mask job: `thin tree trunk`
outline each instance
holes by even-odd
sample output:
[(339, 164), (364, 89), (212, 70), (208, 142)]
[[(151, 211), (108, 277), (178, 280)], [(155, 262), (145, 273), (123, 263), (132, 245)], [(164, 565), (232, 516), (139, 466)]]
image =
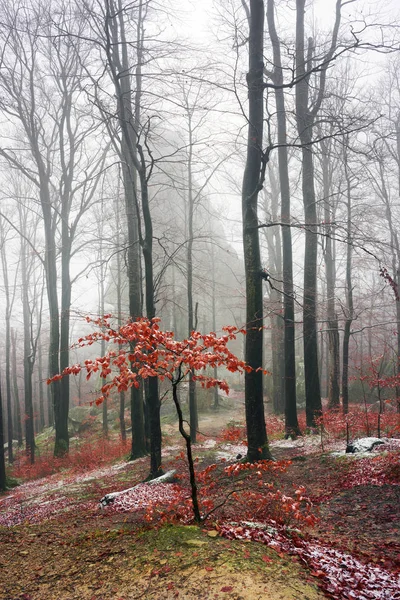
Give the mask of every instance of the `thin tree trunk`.
[(3, 408), (1, 386), (1, 380), (0, 383), (0, 490), (5, 492), (6, 488), (6, 474), (5, 459), (4, 446), (3, 413)]
[(346, 316), (343, 339), (343, 344), (342, 359), (343, 363), (342, 370), (342, 393), (343, 413), (347, 414), (349, 407), (348, 372), (349, 370), (349, 345), (351, 333), (351, 326), (354, 312), (353, 303), (352, 276), (352, 215), (351, 192), (351, 186), (350, 177), (348, 171), (348, 167), (347, 146), (345, 144), (344, 149), (344, 165), (346, 182), (347, 204), (347, 247), (346, 270)]
[(23, 435), (20, 404), (18, 382), (18, 374), (16, 352), (16, 346), (17, 334), (15, 330), (11, 329), (11, 361), (12, 367), (13, 389), (15, 412), (16, 433), (18, 442), (18, 448), (22, 447), (23, 443)]
[(34, 424), (33, 397), (33, 381), (32, 383), (34, 360), (34, 353), (31, 342), (31, 315), (28, 291), (29, 279), (26, 254), (27, 254), (26, 242), (22, 241), (21, 248), (21, 265), (22, 287), (23, 315), (24, 345), (24, 392), (25, 442), (26, 452), (32, 465), (35, 461), (35, 447)]
[[(117, 263), (117, 316), (119, 325), (122, 325), (122, 274), (121, 255), (120, 232), (121, 219), (120, 216), (120, 205), (119, 186), (118, 184), (117, 195), (115, 202), (116, 226)], [(125, 411), (125, 392), (121, 391), (119, 395), (119, 412), (120, 432), (122, 441), (125, 442), (126, 440)]]
[(326, 229), (324, 258), (326, 275), (327, 297), (327, 310), (328, 330), (329, 352), (329, 376), (328, 399), (328, 409), (338, 410), (340, 405), (340, 387), (339, 383), (340, 371), (340, 352), (339, 347), (340, 343), (339, 336), (338, 321), (335, 308), (335, 293), (336, 269), (334, 251), (332, 237), (334, 237), (334, 226), (329, 224), (334, 220), (334, 213), (330, 205), (330, 191), (329, 156), (326, 142), (321, 141), (321, 145), (322, 155), (321, 160), (323, 180), (324, 212), (324, 220)]
[(39, 399), (39, 430), (42, 431), (45, 427), (45, 421), (44, 400), (44, 392), (43, 379), (44, 381), (43, 372), (43, 366), (42, 345), (39, 339), (38, 350), (38, 377)]
[[(187, 274), (187, 291), (188, 313), (188, 336), (190, 336), (195, 327), (194, 320), (193, 289), (193, 238), (194, 234), (193, 229), (194, 207), (192, 166), (193, 152), (192, 126), (190, 109), (187, 109), (189, 138), (188, 161), (188, 207), (187, 220), (188, 228), (187, 233), (188, 237), (187, 246), (186, 264)], [(189, 404), (190, 426), (190, 432), (191, 442), (195, 444), (198, 428), (198, 416), (196, 390), (196, 383), (194, 379), (194, 373), (190, 371), (189, 378)]]
[(5, 236), (3, 236), (1, 247), (1, 257), (6, 301), (5, 314), (6, 326), (5, 345), (6, 373), (6, 395), (7, 417), (7, 430), (8, 452), (8, 461), (11, 465), (13, 461), (13, 429), (12, 408), (11, 385), (11, 370), (10, 366), (11, 340), (10, 334), (11, 330), (11, 316), (12, 304), (10, 296), (8, 273), (6, 254), (6, 249)]
[[(211, 289), (212, 297), (212, 329), (216, 334), (216, 297), (215, 264), (215, 259), (213, 242), (211, 242), (211, 261), (212, 269), (211, 273), (212, 279), (212, 291)], [(214, 386), (214, 390), (213, 393), (214, 397), (214, 401), (213, 406), (214, 410), (219, 410), (219, 401), (218, 386)], [(214, 371), (213, 375), (214, 379), (218, 380), (218, 370), (217, 366), (214, 366)]]

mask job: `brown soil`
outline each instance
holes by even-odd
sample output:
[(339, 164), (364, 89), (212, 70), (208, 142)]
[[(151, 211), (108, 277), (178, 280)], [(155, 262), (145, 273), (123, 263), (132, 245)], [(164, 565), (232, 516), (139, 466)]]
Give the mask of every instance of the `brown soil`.
[[(137, 516), (93, 511), (84, 516), (71, 513), (36, 525), (25, 524), (11, 529), (0, 528), (0, 600), (87, 600), (186, 599), (309, 600), (327, 597), (317, 587), (318, 580), (293, 559), (282, 556), (260, 544), (230, 541), (210, 535), (198, 528), (166, 526), (160, 529), (144, 529)], [(275, 448), (275, 458), (294, 460), (286, 473), (279, 476), (279, 487), (291, 496), (294, 486), (304, 485), (309, 496), (315, 499), (315, 507), (321, 518), (318, 524), (307, 530), (311, 535), (342, 550), (351, 552), (366, 562), (376, 562), (391, 570), (400, 569), (400, 486), (392, 485), (378, 486), (364, 485), (344, 490), (339, 485), (347, 463), (317, 453), (305, 455), (297, 448)], [(226, 423), (238, 418), (237, 406), (202, 417), (199, 429), (210, 435), (216, 435)], [(100, 486), (85, 490), (85, 500), (97, 500), (105, 490)], [(171, 427), (167, 444), (178, 441)], [(114, 482), (117, 490), (127, 486), (122, 480)], [(140, 460), (133, 467), (136, 478)], [(213, 458), (205, 454), (205, 463)]]
[(19, 527), (12, 531), (2, 531), (0, 535), (1, 553), (0, 599), (11, 600), (102, 600), (171, 599), (175, 598), (198, 599), (218, 598), (251, 600), (315, 600), (325, 597), (309, 579), (306, 571), (290, 559), (282, 558), (272, 551), (258, 544), (234, 542), (212, 537), (195, 527), (179, 527), (167, 526), (160, 530), (141, 532), (119, 516), (112, 517), (69, 518), (62, 522), (48, 521), (40, 525)]

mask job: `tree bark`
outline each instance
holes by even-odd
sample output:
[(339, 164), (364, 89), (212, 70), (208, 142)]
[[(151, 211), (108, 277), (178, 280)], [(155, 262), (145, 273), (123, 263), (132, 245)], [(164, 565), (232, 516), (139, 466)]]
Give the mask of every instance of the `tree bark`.
[(324, 212), (324, 218), (326, 235), (325, 238), (324, 258), (326, 274), (327, 298), (328, 339), (329, 349), (329, 357), (328, 408), (332, 410), (338, 410), (340, 405), (340, 387), (339, 383), (340, 371), (340, 352), (339, 348), (340, 344), (338, 322), (335, 305), (336, 265), (332, 237), (334, 237), (334, 226), (329, 224), (334, 220), (334, 212), (330, 205), (330, 193), (329, 156), (328, 150), (326, 142), (321, 141), (321, 146), (322, 154), (321, 161), (323, 180)]
[(1, 226), (2, 237), (1, 244), (1, 258), (4, 282), (5, 295), (6, 299), (5, 315), (6, 325), (5, 345), (6, 371), (6, 395), (7, 417), (7, 430), (8, 452), (8, 461), (11, 465), (13, 461), (13, 427), (11, 389), (11, 368), (10, 364), (11, 348), (11, 319), (12, 303), (10, 295), (8, 272), (6, 254), (6, 238), (2, 224)]
[(302, 188), (304, 211), (306, 227), (305, 240), (303, 317), (303, 336), (306, 403), (306, 422), (308, 427), (316, 427), (318, 418), (322, 411), (318, 365), (317, 328), (316, 321), (317, 269), (317, 258), (318, 246), (317, 233), (315, 224), (317, 219), (316, 200), (314, 185), (314, 168), (311, 142), (312, 138), (313, 118), (308, 108), (309, 94), (308, 87), (310, 79), (305, 76), (306, 67), (310, 65), (312, 54), (312, 41), (309, 40), (307, 63), (305, 56), (304, 38), (305, 34), (304, 25), (305, 0), (296, 0), (296, 76), (299, 81), (296, 86), (296, 119), (299, 136), (302, 146)]
[(6, 472), (5, 461), (4, 444), (4, 440), (3, 425), (4, 427), (3, 418), (3, 408), (1, 386), (1, 381), (0, 383), (0, 490), (5, 492), (6, 488)]
[(24, 343), (24, 393), (25, 441), (26, 453), (32, 465), (35, 461), (35, 447), (34, 424), (33, 397), (33, 385), (32, 381), (34, 361), (34, 350), (31, 343), (31, 329), (32, 325), (28, 290), (29, 282), (29, 278), (27, 260), (26, 256), (27, 252), (26, 243), (22, 240), (21, 249), (21, 265), (22, 287), (23, 317)]
[(263, 135), (263, 48), (264, 26), (264, 2), (260, 0), (250, 0), (249, 41), (249, 69), (247, 77), (249, 112), (247, 155), (242, 188), (243, 241), (246, 285), (246, 321), (245, 360), (252, 370), (245, 373), (245, 405), (248, 446), (247, 459), (252, 462), (265, 458), (271, 458), (268, 446), (264, 412), (263, 393), (262, 355), (263, 349), (263, 303), (262, 274), (260, 254), (257, 201), (259, 192), (263, 183), (261, 174), (263, 155), (262, 151)]
[[(118, 100), (118, 117), (121, 127), (121, 147), (122, 169), (125, 197), (125, 208), (127, 221), (128, 239), (127, 266), (128, 284), (129, 312), (131, 320), (135, 320), (142, 315), (142, 302), (138, 210), (137, 185), (137, 138), (139, 113), (135, 103), (135, 112), (132, 105), (131, 66), (129, 62), (125, 31), (125, 24), (121, 0), (118, 1), (120, 45), (116, 44), (113, 49), (112, 58), (114, 62), (112, 74)], [(130, 391), (130, 402), (132, 429), (131, 446), (131, 458), (135, 459), (146, 454), (146, 445), (142, 389), (133, 386)], [(139, 82), (140, 87), (140, 71), (136, 78)], [(140, 90), (136, 90), (135, 99)], [(140, 36), (138, 30), (138, 39), (140, 43)], [(120, 56), (118, 50), (120, 46)]]
[(347, 415), (349, 407), (349, 391), (348, 382), (349, 360), (349, 345), (351, 333), (351, 326), (354, 314), (352, 280), (352, 216), (351, 187), (350, 176), (348, 170), (347, 141), (345, 139), (343, 161), (344, 165), (346, 182), (347, 210), (347, 246), (346, 269), (346, 316), (343, 339), (342, 364), (342, 393), (343, 413)]
[[(291, 202), (288, 163), (286, 115), (285, 101), (283, 89), (276, 87), (275, 92), (275, 99), (277, 115), (278, 158), (281, 201), (281, 221), (289, 226), (282, 227), (283, 304), (284, 332), (284, 358), (285, 430), (287, 435), (301, 435), (297, 419), (296, 388), (295, 341), (295, 323), (292, 248), (292, 240), (290, 224), (291, 218)], [(274, 0), (267, 0), (267, 22), (272, 45), (274, 66), (273, 79), (274, 83), (277, 87), (283, 83), (283, 74), (280, 45), (280, 41), (276, 30), (274, 14)]]
[(13, 391), (15, 411), (15, 416), (16, 434), (18, 442), (18, 447), (22, 447), (23, 443), (23, 436), (20, 404), (18, 382), (17, 358), (16, 357), (16, 344), (17, 334), (15, 330), (11, 329), (11, 359), (12, 367), (13, 387)]

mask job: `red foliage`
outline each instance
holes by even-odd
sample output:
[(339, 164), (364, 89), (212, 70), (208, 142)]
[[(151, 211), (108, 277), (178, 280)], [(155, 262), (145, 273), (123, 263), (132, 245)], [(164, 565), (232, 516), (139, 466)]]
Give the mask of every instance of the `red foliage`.
[(229, 442), (235, 444), (242, 442), (246, 437), (246, 430), (244, 425), (238, 425), (228, 425), (228, 427), (222, 430), (219, 436), (221, 440)]
[(229, 387), (225, 380), (218, 380), (203, 373), (207, 369), (222, 366), (231, 372), (242, 372), (252, 370), (244, 361), (239, 360), (228, 348), (228, 342), (235, 339), (239, 330), (231, 325), (223, 328), (225, 335), (219, 337), (213, 332), (204, 335), (194, 330), (188, 339), (180, 341), (175, 340), (173, 332), (160, 330), (157, 317), (151, 320), (143, 317), (114, 329), (111, 324), (111, 316), (107, 315), (102, 318), (94, 319), (87, 317), (87, 321), (93, 323), (99, 330), (79, 339), (77, 347), (85, 347), (102, 340), (115, 345), (117, 348), (108, 350), (104, 356), (85, 360), (83, 365), (77, 364), (68, 367), (60, 374), (48, 380), (48, 384), (67, 375), (76, 375), (85, 370), (89, 380), (94, 373), (98, 373), (101, 378), (109, 379), (101, 388), (102, 396), (97, 399), (95, 403), (101, 403), (104, 397), (108, 396), (112, 390), (125, 391), (132, 386), (139, 387), (139, 378), (145, 379), (156, 376), (162, 381), (166, 378), (172, 382), (180, 381), (190, 372), (195, 372), (194, 378), (202, 387), (207, 388), (216, 386), (228, 393)]
[(78, 446), (70, 448), (69, 454), (62, 458), (58, 458), (54, 457), (50, 449), (40, 456), (38, 456), (34, 464), (32, 465), (25, 454), (18, 455), (11, 472), (12, 476), (25, 481), (46, 477), (62, 470), (70, 470), (71, 473), (78, 473), (90, 470), (112, 462), (121, 458), (128, 453), (128, 445), (120, 439), (111, 440), (102, 438), (100, 444), (98, 439), (86, 439)]

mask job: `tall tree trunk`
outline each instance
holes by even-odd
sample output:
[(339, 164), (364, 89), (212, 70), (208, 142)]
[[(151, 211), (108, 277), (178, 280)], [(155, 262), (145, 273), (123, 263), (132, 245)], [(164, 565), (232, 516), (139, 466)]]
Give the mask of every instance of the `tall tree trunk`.
[[(291, 220), (291, 202), (288, 163), (286, 113), (284, 93), (282, 88), (276, 87), (275, 92), (275, 99), (277, 115), (277, 124), (279, 176), (281, 199), (281, 222), (288, 225), (282, 227), (282, 257), (283, 279), (283, 308), (284, 330), (284, 387), (285, 425), (286, 435), (292, 435), (296, 436), (301, 434), (297, 417), (296, 394), (295, 336), (293, 272), (292, 249), (292, 241), (290, 224)], [(283, 75), (280, 42), (276, 29), (274, 14), (274, 0), (267, 0), (267, 16), (268, 28), (273, 50), (273, 60), (274, 64), (273, 81), (276, 86), (283, 85)]]
[(17, 334), (15, 330), (11, 329), (11, 359), (12, 369), (13, 387), (13, 391), (15, 411), (14, 410), (15, 416), (16, 434), (18, 442), (18, 447), (22, 447), (23, 443), (23, 435), (21, 415), (20, 401), (19, 397), (18, 376), (19, 370), (17, 369), (16, 346)]
[(245, 374), (245, 404), (248, 445), (247, 457), (249, 461), (255, 461), (261, 458), (271, 458), (268, 446), (264, 412), (263, 393), (262, 355), (263, 347), (263, 303), (262, 274), (260, 254), (257, 198), (263, 183), (262, 170), (262, 160), (265, 160), (262, 153), (263, 135), (263, 49), (264, 27), (264, 2), (260, 0), (250, 0), (249, 37), (249, 69), (247, 77), (249, 108), (247, 156), (242, 188), (243, 241), (246, 285), (246, 320), (245, 361), (253, 369)]
[(302, 148), (302, 187), (305, 221), (306, 225), (305, 242), (304, 289), (303, 312), (303, 334), (306, 401), (306, 422), (309, 427), (316, 427), (318, 418), (322, 413), (322, 408), (318, 367), (317, 316), (316, 310), (317, 292), (317, 258), (318, 250), (316, 197), (314, 183), (314, 168), (312, 146), (314, 125), (325, 94), (326, 78), (326, 72), (337, 46), (338, 33), (341, 19), (341, 8), (342, 0), (336, 0), (335, 19), (329, 48), (325, 54), (319, 58), (320, 66), (315, 96), (310, 107), (309, 103), (310, 73), (314, 58), (314, 42), (312, 38), (308, 39), (307, 53), (305, 50), (305, 0), (296, 0), (296, 91), (295, 95), (296, 107), (296, 120), (298, 132)]
[(313, 118), (309, 111), (308, 104), (308, 93), (309, 78), (305, 76), (306, 68), (311, 63), (312, 49), (312, 41), (309, 40), (307, 63), (305, 57), (304, 38), (305, 34), (304, 25), (305, 0), (297, 0), (296, 37), (296, 76), (299, 81), (296, 86), (296, 115), (297, 127), (302, 147), (302, 190), (306, 228), (305, 239), (303, 316), (303, 336), (306, 403), (306, 422), (308, 427), (316, 427), (316, 420), (321, 414), (322, 408), (318, 367), (318, 361), (316, 299), (317, 295), (317, 262), (318, 244), (316, 224), (317, 220), (316, 199), (314, 185), (314, 168), (311, 142), (312, 136)]
[(3, 227), (1, 227), (2, 232), (1, 255), (2, 268), (3, 272), (5, 294), (6, 300), (5, 314), (6, 326), (5, 344), (6, 372), (6, 395), (7, 417), (7, 430), (8, 452), (8, 461), (11, 465), (13, 461), (13, 430), (12, 407), (11, 384), (11, 369), (10, 365), (11, 343), (11, 339), (10, 335), (11, 331), (11, 317), (12, 303), (10, 295), (7, 263), (6, 254), (6, 242)]
[[(147, 318), (152, 320), (155, 316), (155, 297), (153, 271), (153, 256), (152, 252), (153, 232), (152, 222), (149, 204), (147, 176), (143, 167), (139, 173), (141, 185), (141, 192), (142, 206), (145, 234), (143, 242), (143, 250), (145, 274), (145, 301)], [(158, 377), (148, 377), (147, 398), (147, 403), (149, 419), (150, 433), (150, 477), (156, 477), (162, 473), (161, 460), (161, 446), (162, 442), (160, 412), (160, 405), (158, 383)], [(144, 158), (141, 146), (138, 143), (138, 148), (142, 165), (144, 166)]]
[(0, 490), (5, 492), (6, 488), (6, 477), (5, 458), (4, 445), (3, 412), (3, 408), (1, 386), (1, 380), (0, 383)]
[[(135, 105), (135, 113), (132, 104), (131, 67), (129, 61), (125, 30), (124, 15), (122, 9), (122, 1), (118, 0), (119, 26), (120, 44), (115, 45), (112, 56), (114, 63), (113, 79), (118, 99), (118, 117), (121, 127), (121, 147), (122, 169), (125, 197), (125, 208), (127, 220), (128, 240), (127, 264), (129, 307), (130, 319), (135, 320), (142, 315), (141, 273), (140, 258), (138, 211), (137, 184), (137, 140), (138, 124), (137, 120), (140, 116)], [(135, 459), (146, 454), (146, 446), (142, 389), (133, 386), (130, 391), (130, 402), (132, 427), (131, 450), (131, 458)], [(136, 78), (140, 85), (140, 72)], [(140, 43), (139, 28), (137, 37)], [(118, 52), (120, 46), (120, 57)]]
[(29, 283), (29, 279), (27, 263), (27, 252), (26, 243), (22, 240), (21, 249), (21, 265), (22, 287), (23, 319), (24, 341), (24, 395), (25, 443), (27, 456), (28, 456), (32, 465), (35, 461), (35, 447), (34, 424), (33, 397), (33, 384), (32, 380), (33, 376), (34, 357), (34, 353), (31, 342), (31, 329), (32, 325), (28, 289)]
[(323, 180), (324, 214), (325, 231), (326, 231), (325, 241), (324, 258), (326, 274), (327, 298), (327, 318), (328, 322), (329, 364), (328, 403), (329, 409), (338, 410), (340, 405), (340, 387), (339, 383), (340, 371), (340, 346), (338, 322), (335, 306), (336, 268), (333, 241), (334, 233), (334, 226), (330, 224), (335, 218), (330, 202), (331, 195), (330, 192), (329, 154), (326, 142), (322, 140), (321, 145), (322, 154), (321, 161)]
[[(121, 224), (120, 207), (120, 203), (119, 184), (117, 190), (117, 196), (115, 202), (116, 228), (117, 263), (117, 316), (119, 325), (122, 325), (122, 276), (121, 251), (120, 228)], [(125, 442), (126, 440), (125, 411), (125, 392), (121, 391), (119, 394), (119, 412), (120, 432), (122, 441)]]
[(348, 170), (347, 139), (344, 145), (344, 155), (343, 160), (345, 172), (347, 204), (347, 247), (346, 270), (346, 316), (343, 339), (342, 362), (342, 391), (343, 413), (347, 414), (349, 406), (348, 371), (349, 371), (349, 345), (351, 333), (351, 326), (354, 312), (353, 303), (352, 274), (352, 214), (351, 191), (351, 186), (350, 175)]
[[(215, 261), (214, 248), (213, 241), (211, 241), (211, 265), (212, 287), (211, 291), (212, 295), (211, 302), (212, 300), (212, 329), (216, 334), (216, 284), (215, 277), (216, 279), (215, 268)], [(213, 394), (214, 398), (213, 409), (218, 410), (219, 408), (219, 401), (218, 386), (214, 386)], [(215, 365), (213, 375), (214, 379), (218, 379), (218, 369)]]
[(45, 427), (45, 421), (44, 400), (44, 388), (43, 383), (44, 379), (43, 372), (43, 364), (42, 345), (39, 339), (38, 348), (38, 377), (39, 399), (39, 430), (42, 431)]
[[(186, 264), (187, 272), (187, 292), (188, 314), (188, 336), (190, 336), (195, 327), (195, 320), (193, 300), (193, 238), (194, 234), (193, 230), (194, 208), (193, 185), (192, 167), (193, 153), (192, 125), (191, 120), (191, 111), (187, 109), (189, 138), (188, 161), (187, 169), (188, 185), (187, 220), (188, 227), (187, 232), (188, 237), (187, 244)], [(191, 371), (189, 375), (189, 403), (190, 425), (190, 432), (191, 442), (195, 444), (198, 428), (198, 416), (196, 390), (196, 383), (194, 377), (195, 374)]]

